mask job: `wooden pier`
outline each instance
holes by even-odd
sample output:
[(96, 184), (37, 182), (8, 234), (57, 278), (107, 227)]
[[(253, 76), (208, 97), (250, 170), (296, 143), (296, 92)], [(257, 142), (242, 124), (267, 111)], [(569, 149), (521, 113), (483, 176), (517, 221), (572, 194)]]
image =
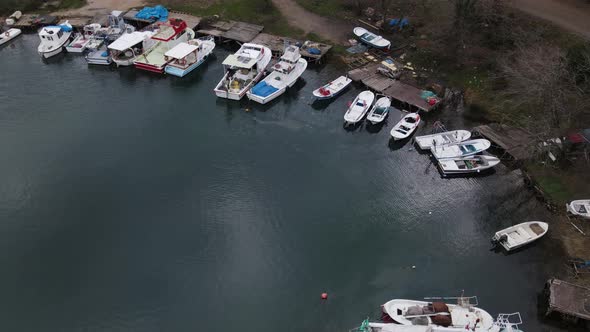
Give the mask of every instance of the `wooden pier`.
[(29, 14), (23, 14), (19, 20), (12, 27), (27, 31), (32, 31), (36, 30), (42, 26), (57, 24), (58, 18), (54, 16), (49, 15)]
[(212, 23), (206, 28), (198, 30), (197, 33), (201, 35), (207, 35), (222, 39), (235, 41), (241, 43), (245, 43), (250, 42), (263, 30), (263, 26), (243, 22), (231, 21), (219, 21)]
[[(281, 56), (284, 50), (285, 44), (295, 45), (300, 46), (300, 53), (302, 57), (313, 62), (317, 63), (321, 62), (322, 59), (332, 47), (332, 45), (311, 41), (303, 41), (287, 37), (278, 36), (265, 33), (260, 33), (251, 41), (252, 43), (264, 45), (270, 48), (273, 53), (273, 56)], [(320, 54), (311, 54), (309, 50), (313, 48), (320, 50)]]
[(521, 161), (526, 160), (532, 157), (532, 152), (530, 148), (534, 142), (534, 138), (527, 132), (521, 129), (499, 124), (491, 124), (489, 125), (483, 125), (473, 128), (474, 132), (478, 133), (483, 137), (489, 140), (502, 149), (517, 161)]
[(586, 321), (590, 321), (590, 312), (588, 304), (590, 300), (590, 288), (585, 287), (553, 278), (547, 281), (544, 291), (547, 302), (547, 310), (544, 314), (547, 316), (555, 312), (560, 314), (565, 320), (576, 322), (581, 319)]

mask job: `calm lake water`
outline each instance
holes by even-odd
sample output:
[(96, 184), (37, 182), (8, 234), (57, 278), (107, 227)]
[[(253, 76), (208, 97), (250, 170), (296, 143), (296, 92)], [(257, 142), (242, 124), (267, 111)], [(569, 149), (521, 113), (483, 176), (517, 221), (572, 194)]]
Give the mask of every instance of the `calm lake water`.
[[(428, 157), (404, 145), (389, 145), (389, 131), (399, 116), (395, 113), (382, 130), (361, 127), (351, 131), (343, 130), (342, 117), (347, 104), (360, 90), (354, 87), (330, 104), (311, 105), (311, 90), (342, 73), (329, 66), (311, 68), (287, 95), (267, 106), (218, 100), (211, 90), (222, 75), (221, 61), (229, 52), (217, 49), (216, 57), (185, 79), (152, 75), (129, 68), (88, 67), (83, 57), (67, 54), (44, 64), (36, 53), (37, 35), (26, 35), (0, 50), (0, 173), (3, 179), (0, 188), (0, 305), (1, 331), (348, 331), (367, 317), (378, 317), (379, 305), (390, 299), (435, 296), (478, 295), (481, 307), (492, 313), (521, 311), (527, 331), (561, 331), (538, 319), (537, 295), (547, 277), (561, 264), (551, 257), (558, 247), (550, 237), (514, 255), (489, 252), (489, 238), (496, 230), (521, 221), (552, 218), (524, 186), (518, 173), (502, 167), (488, 177), (443, 179)], [(456, 115), (428, 114), (422, 133), (439, 118), (452, 128), (471, 126)], [(331, 295), (327, 302), (319, 299), (324, 290)]]

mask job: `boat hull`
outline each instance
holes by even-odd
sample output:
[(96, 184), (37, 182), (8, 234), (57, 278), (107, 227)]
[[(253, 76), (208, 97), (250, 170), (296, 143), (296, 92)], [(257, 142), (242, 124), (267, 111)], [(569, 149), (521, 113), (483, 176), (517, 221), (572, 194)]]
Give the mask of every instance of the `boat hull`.
[[(567, 210), (572, 214), (580, 217), (590, 219), (590, 200), (577, 200), (570, 202), (567, 206)], [(580, 212), (580, 208), (584, 205), (584, 211), (586, 212)]]
[[(494, 167), (500, 163), (500, 161), (498, 158), (491, 156), (473, 156), (475, 157), (459, 158), (454, 158), (444, 159), (438, 160), (438, 164), (441, 171), (444, 175), (455, 175), (468, 174), (479, 173), (485, 171)], [(486, 161), (487, 165), (479, 165), (476, 167), (469, 168), (465, 161), (475, 161), (481, 158)], [(462, 161), (464, 168), (460, 168), (456, 165), (458, 161)]]
[(443, 132), (437, 134), (417, 136), (415, 140), (418, 145), (420, 149), (430, 149), (436, 145), (444, 145), (460, 143), (460, 142), (468, 140), (471, 138), (471, 132), (464, 130), (457, 130), (453, 131)]
[(23, 32), (19, 29), (12, 28), (7, 31), (2, 33), (2, 37), (0, 40), (0, 45), (6, 44), (7, 43), (18, 36)]
[[(492, 242), (500, 245), (507, 251), (511, 251), (525, 246), (543, 237), (548, 232), (548, 223), (537, 221), (532, 221), (530, 222), (526, 222), (509, 227), (500, 231), (496, 232), (492, 238)], [(531, 227), (534, 225), (539, 228), (539, 233), (534, 232)], [(502, 236), (506, 235), (506, 241), (501, 241)]]
[(203, 63), (204, 63), (208, 56), (207, 56), (200, 60), (200, 61), (196, 62), (184, 70), (174, 66), (168, 65), (165, 67), (165, 71), (167, 75), (168, 74), (179, 77), (183, 77), (185, 76), (197, 68)]
[(134, 59), (122, 60), (112, 58), (112, 61), (118, 66), (116, 67), (128, 66), (132, 66), (133, 64)]
[(166, 67), (162, 66), (148, 65), (149, 64), (135, 62), (134, 64), (137, 69), (143, 70), (156, 73), (163, 74), (164, 72), (164, 68)]
[[(251, 100), (261, 104), (265, 104), (275, 99), (285, 93), (287, 88), (292, 87), (307, 68), (307, 61), (303, 59), (299, 59), (297, 66), (296, 71), (292, 76), (286, 78), (291, 80), (289, 82), (287, 85), (280, 88), (278, 90), (267, 96), (260, 96), (253, 93), (252, 94), (252, 90), (248, 91), (247, 94), (248, 98)], [(272, 76), (273, 75), (269, 75), (265, 80)]]
[[(352, 82), (352, 80), (346, 77), (342, 76), (322, 87), (315, 90), (312, 93), (316, 100), (326, 100), (331, 99), (337, 96), (345, 90)], [(319, 90), (323, 88), (327, 88), (331, 93), (327, 95), (323, 95)], [(334, 84), (340, 84), (336, 90), (332, 90), (330, 86)]]
[(41, 57), (45, 59), (51, 58), (52, 57), (62, 52), (63, 50), (63, 46), (62, 46), (60, 47), (59, 47), (47, 52), (38, 52)]
[[(234, 92), (227, 91), (215, 88), (214, 91), (217, 97), (224, 98), (232, 100), (241, 100), (252, 87), (253, 85), (259, 81), (263, 74), (264, 73), (258, 73), (256, 77), (238, 93)], [(222, 84), (225, 79), (225, 75), (221, 82), (219, 82), (218, 86)]]

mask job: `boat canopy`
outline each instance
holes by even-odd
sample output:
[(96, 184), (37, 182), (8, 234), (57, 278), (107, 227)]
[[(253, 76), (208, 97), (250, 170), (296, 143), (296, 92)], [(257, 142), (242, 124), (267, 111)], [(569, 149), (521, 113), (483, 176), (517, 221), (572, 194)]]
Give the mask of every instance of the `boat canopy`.
[(281, 60), (284, 60), (289, 62), (294, 63), (298, 61), (300, 57), (300, 55), (297, 48), (294, 46), (289, 46), (286, 50), (282, 57), (281, 55)]
[(196, 50), (198, 46), (186, 43), (180, 43), (173, 48), (166, 52), (165, 55), (166, 56), (177, 59), (181, 59), (185, 57)]
[(141, 32), (137, 31), (128, 34), (124, 34), (119, 38), (109, 45), (108, 48), (113, 50), (120, 51), (124, 51), (141, 42), (153, 35), (154, 32), (148, 31)]
[(224, 60), (223, 65), (249, 69), (254, 66), (255, 63), (256, 65), (256, 58), (247, 57), (239, 55), (233, 54), (231, 54)]

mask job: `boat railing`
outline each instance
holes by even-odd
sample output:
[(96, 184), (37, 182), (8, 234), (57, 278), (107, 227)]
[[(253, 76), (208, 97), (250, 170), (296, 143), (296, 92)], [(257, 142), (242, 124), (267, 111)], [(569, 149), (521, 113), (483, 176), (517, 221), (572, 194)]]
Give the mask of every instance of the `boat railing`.
[(458, 297), (425, 297), (424, 299), (428, 301), (436, 300), (445, 301), (452, 300), (456, 300), (457, 304), (464, 307), (477, 306), (479, 305), (477, 296), (470, 296), (472, 297), (464, 296), (460, 296)]
[(441, 121), (436, 121), (432, 126), (431, 134), (435, 134), (448, 131), (444, 125)]
[(522, 318), (519, 312), (514, 312), (516, 313), (502, 313), (498, 314), (498, 316), (495, 322), (496, 325), (501, 328), (508, 328), (508, 327), (518, 329), (519, 325), (523, 324)]

